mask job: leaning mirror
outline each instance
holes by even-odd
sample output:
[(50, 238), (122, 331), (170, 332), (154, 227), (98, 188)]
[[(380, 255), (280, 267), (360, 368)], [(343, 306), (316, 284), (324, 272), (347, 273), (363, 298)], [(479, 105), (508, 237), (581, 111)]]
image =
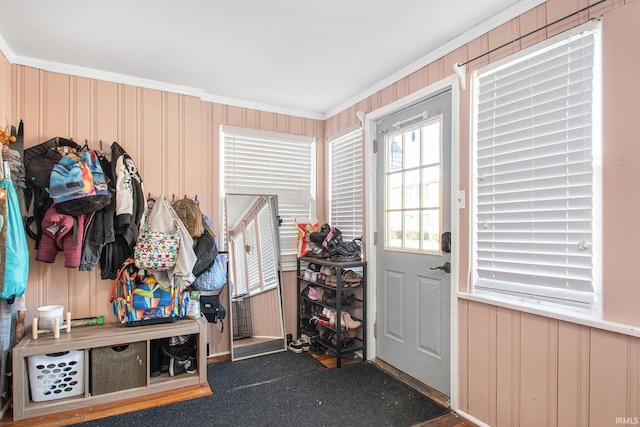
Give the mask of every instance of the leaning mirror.
[(232, 361), (286, 350), (281, 292), (281, 269), (277, 196), (269, 195), (252, 195), (226, 194), (225, 201), (226, 239), (229, 256), (230, 299), (232, 340)]

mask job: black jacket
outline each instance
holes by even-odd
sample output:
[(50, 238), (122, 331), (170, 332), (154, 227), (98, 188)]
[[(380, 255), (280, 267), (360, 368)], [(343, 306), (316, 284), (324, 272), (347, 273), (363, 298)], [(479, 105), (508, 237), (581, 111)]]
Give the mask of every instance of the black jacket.
[(101, 274), (103, 279), (115, 279), (117, 271), (126, 259), (133, 256), (134, 248), (138, 235), (141, 222), (145, 213), (147, 204), (142, 179), (135, 164), (129, 155), (117, 142), (113, 142), (111, 149), (111, 174), (113, 178), (115, 193), (114, 211), (115, 215), (114, 226), (115, 231), (113, 241), (106, 244), (103, 249), (100, 258)]

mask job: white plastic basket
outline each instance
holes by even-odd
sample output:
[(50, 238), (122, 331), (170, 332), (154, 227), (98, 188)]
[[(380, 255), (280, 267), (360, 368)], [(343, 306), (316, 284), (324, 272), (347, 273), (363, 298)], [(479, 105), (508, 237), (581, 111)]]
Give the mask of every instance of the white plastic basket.
[(32, 402), (37, 402), (51, 400), (80, 395), (84, 393), (84, 350), (75, 350), (70, 352), (40, 355), (28, 357), (28, 368)]

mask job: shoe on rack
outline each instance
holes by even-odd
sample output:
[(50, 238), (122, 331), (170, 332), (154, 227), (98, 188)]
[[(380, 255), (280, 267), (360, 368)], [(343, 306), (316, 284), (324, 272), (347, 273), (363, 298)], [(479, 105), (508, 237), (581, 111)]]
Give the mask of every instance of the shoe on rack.
[(329, 317), (324, 315), (325, 314), (320, 314), (319, 316), (318, 314), (317, 321), (316, 319), (317, 324), (324, 326), (330, 326), (330, 324)]
[(320, 274), (321, 273), (326, 276), (334, 276), (336, 275), (336, 271), (335, 267), (327, 266), (321, 266), (320, 270)]
[(320, 301), (324, 304), (331, 307), (335, 307), (336, 303), (336, 297), (335, 292), (326, 290), (322, 293), (322, 297)]
[(324, 354), (325, 350), (324, 346), (318, 342), (313, 340), (310, 346), (310, 351), (317, 355), (321, 355)]
[(336, 254), (331, 256), (331, 260), (341, 262), (353, 262), (361, 260), (361, 256), (362, 248), (361, 249), (362, 240), (359, 238), (351, 240), (351, 242), (343, 243), (336, 248)]
[(346, 287), (356, 287), (360, 285), (362, 283), (363, 277), (354, 271), (352, 270), (345, 270), (342, 275), (343, 286)]
[(318, 290), (316, 287), (310, 286), (309, 285), (307, 292), (307, 294), (308, 298), (315, 301), (318, 300)]
[(311, 276), (313, 273), (314, 272), (310, 269), (308, 268), (306, 269), (305, 270), (303, 276), (303, 280), (308, 281), (306, 282), (311, 282)]
[[(342, 348), (346, 348), (357, 336), (357, 330), (355, 329), (351, 329), (346, 331), (342, 332), (341, 337), (341, 346)], [(330, 341), (333, 346), (337, 346), (337, 342), (336, 335), (333, 335), (330, 340)]]
[(292, 340), (288, 345), (288, 349), (293, 352), (298, 354), (302, 353), (303, 349), (303, 346), (299, 339), (295, 339), (297, 340)]
[(325, 285), (336, 288), (335, 287), (337, 286), (337, 279), (335, 275), (333, 276), (325, 276), (324, 283)]
[(346, 327), (348, 329), (356, 329), (360, 327), (361, 325), (361, 321), (352, 318), (349, 312), (343, 311), (341, 314), (342, 326)]
[(169, 365), (169, 376), (176, 376), (182, 373), (194, 374), (197, 370), (197, 366), (195, 357), (189, 357), (186, 361), (181, 361), (175, 358), (171, 358)]
[(322, 245), (322, 244), (326, 238), (327, 235), (331, 229), (330, 225), (328, 224), (324, 224), (320, 229), (318, 232), (310, 233), (309, 238), (310, 241), (318, 245)]
[(313, 245), (312, 251), (305, 256), (312, 258), (325, 259), (326, 259), (330, 257), (330, 253), (321, 245)]
[(354, 295), (353, 293), (346, 296), (344, 296), (341, 302), (342, 305), (351, 305), (356, 300), (355, 293)]
[(324, 240), (321, 245), (328, 251), (331, 251), (339, 248), (343, 243), (342, 234), (340, 230), (335, 227), (331, 227)]

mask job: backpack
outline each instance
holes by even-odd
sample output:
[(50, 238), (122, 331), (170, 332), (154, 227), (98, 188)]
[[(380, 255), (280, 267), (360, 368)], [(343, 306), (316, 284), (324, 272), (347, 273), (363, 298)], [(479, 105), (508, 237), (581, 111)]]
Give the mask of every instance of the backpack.
[[(63, 156), (60, 151), (66, 152), (80, 150), (81, 146), (77, 144), (72, 140), (60, 137), (57, 137), (24, 150), (25, 181), (26, 187), (24, 191), (25, 208), (28, 212), (33, 205), (32, 215), (26, 219), (27, 227), (27, 234), (36, 241), (35, 248), (38, 249), (40, 238), (42, 234), (41, 225), (44, 215), (52, 202), (49, 192), (50, 177), (53, 168)], [(31, 223), (35, 223), (35, 230), (31, 228)]]
[(58, 212), (70, 215), (77, 215), (86, 214), (98, 211), (107, 206), (110, 201), (110, 196), (105, 175), (97, 155), (94, 150), (86, 150), (80, 154), (76, 153), (70, 153), (61, 158), (59, 162), (53, 167), (50, 178), (49, 193)]
[(185, 197), (183, 199), (173, 202), (172, 206), (179, 218), (183, 223), (192, 238), (196, 239), (200, 237), (204, 232), (202, 216), (198, 201)]
[(156, 279), (150, 270), (136, 268), (134, 258), (128, 258), (118, 271), (116, 278), (112, 284), (111, 296), (110, 300), (112, 304), (114, 313), (120, 322), (128, 326), (139, 326), (158, 323), (168, 323), (173, 322), (185, 316), (189, 299), (189, 293), (176, 286), (163, 287)]
[(192, 270), (192, 274), (197, 278), (204, 274), (213, 267), (215, 261), (218, 254), (217, 239), (211, 230), (206, 225), (203, 233), (197, 240), (194, 249), (197, 259)]

